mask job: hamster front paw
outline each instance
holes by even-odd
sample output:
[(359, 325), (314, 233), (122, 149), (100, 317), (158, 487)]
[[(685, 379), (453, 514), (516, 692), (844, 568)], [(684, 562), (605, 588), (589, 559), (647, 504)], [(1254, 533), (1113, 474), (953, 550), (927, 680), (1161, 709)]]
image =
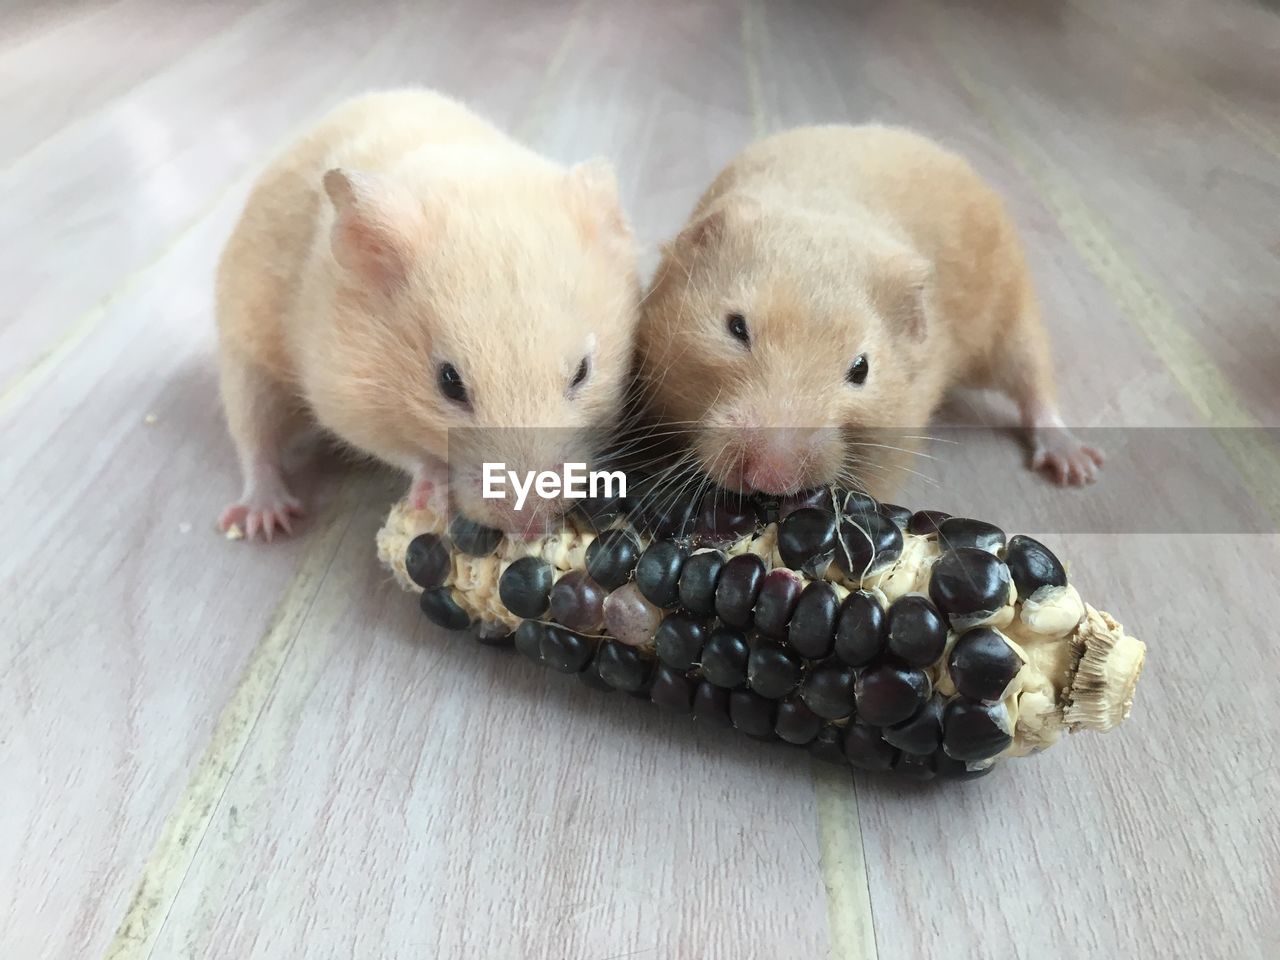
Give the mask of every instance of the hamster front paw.
[(446, 515), (448, 511), (449, 479), (447, 465), (422, 465), (414, 472), (412, 482), (407, 496), (411, 508), (415, 510), (431, 509), (441, 515)]

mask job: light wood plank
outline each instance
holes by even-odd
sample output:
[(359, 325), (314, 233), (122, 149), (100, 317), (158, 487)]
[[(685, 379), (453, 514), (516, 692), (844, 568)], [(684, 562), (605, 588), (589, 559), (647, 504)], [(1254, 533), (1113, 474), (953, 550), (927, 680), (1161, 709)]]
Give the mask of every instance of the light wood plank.
[[(0, 170), (4, 170), (24, 154), (69, 125), (82, 121), (116, 98), (129, 95), (139, 85), (193, 53), (194, 48), (214, 38), (255, 8), (256, 0), (178, 6), (146, 0), (131, 0), (85, 13), (59, 30), (44, 29), (25, 43), (0, 51), (0, 113), (9, 121), (0, 133)], [(8, 34), (12, 13), (0, 13), (0, 34)]]
[[(1275, 358), (1280, 356), (1280, 332), (1272, 321), (1280, 298), (1280, 168), (1273, 153), (1242, 139), (1229, 123), (1159, 79), (1130, 68), (1131, 54), (1125, 45), (1099, 41), (1095, 24), (1085, 24), (1084, 35), (1023, 31), (996, 10), (918, 4), (921, 19), (932, 19), (940, 56), (961, 63), (983, 94), (996, 98), (1035, 160), (1078, 194), (1085, 210), (1106, 225), (1118, 250), (1163, 296), (1175, 325), (1153, 334), (1165, 341), (1185, 330), (1197, 353), (1186, 363), (1194, 369), (1209, 363), (1219, 368), (1238, 396), (1241, 414), (1223, 403), (1217, 420), (1238, 423), (1242, 414), (1269, 426), (1280, 423), (1280, 384), (1274, 375)], [(1280, 23), (1261, 42), (1280, 39)]]
[(1225, 119), (1243, 137), (1280, 156), (1280, 67), (1280, 22), (1273, 0), (1233, 0), (1215, 5), (1213, 9), (1185, 0), (1170, 0), (1142, 5), (1106, 3), (1102, 0), (1071, 0), (1071, 6), (1094, 20), (1102, 33), (1111, 37), (1134, 57), (1140, 69), (1151, 71), (1160, 82), (1174, 85), (1192, 104), (1203, 105)]
[[(370, 78), (357, 72), (366, 59), (375, 63), (403, 39), (394, 32), (402, 24), (391, 5), (359, 10), (335, 1), (273, 0), (259, 14), (243, 20), (124, 99), (41, 144), (0, 175), (9, 228), (0, 238), (0, 278), (7, 292), (7, 309), (0, 317), (0, 398), (62, 338), (80, 339), (98, 321), (103, 305), (127, 292), (184, 232), (191, 229), (231, 188), (244, 184), (270, 150), (343, 96), (356, 91)], [(446, 48), (445, 38), (428, 33), (425, 52)]]
[(229, 447), (216, 401), (205, 280), (216, 242), (234, 211), (229, 209), (176, 251), (146, 292), (121, 301), (82, 350), (70, 356), (39, 394), (0, 420), (6, 448), (0, 478), (15, 538), (0, 560), (4, 629), (0, 641), (0, 767), (5, 771), (0, 836), (0, 875), (24, 881), (7, 892), (0, 918), (0, 942), (6, 955), (38, 958), (99, 956), (136, 883), (138, 871), (170, 807), (181, 794), (192, 760), (204, 750), (212, 725), (302, 559), (325, 545), (322, 537), (298, 541), (252, 557), (214, 534), (211, 521), (221, 502), (234, 490)]

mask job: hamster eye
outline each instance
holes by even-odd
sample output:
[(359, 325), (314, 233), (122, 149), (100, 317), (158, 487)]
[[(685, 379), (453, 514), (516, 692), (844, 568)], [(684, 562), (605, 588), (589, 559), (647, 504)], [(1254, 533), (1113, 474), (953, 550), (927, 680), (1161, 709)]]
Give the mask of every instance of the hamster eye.
[(441, 364), (438, 371), (437, 383), (442, 394), (450, 400), (464, 406), (469, 405), (469, 399), (466, 387), (459, 373), (452, 364), (447, 362)]
[(589, 357), (583, 357), (570, 383), (569, 388), (570, 392), (574, 391), (587, 380), (590, 370)]
[(727, 316), (726, 321), (728, 332), (735, 338), (745, 344), (750, 345), (750, 336), (745, 317), (739, 313), (732, 313)]
[(846, 378), (847, 382), (856, 385), (862, 385), (866, 380), (869, 373), (869, 362), (865, 354), (860, 354), (853, 362), (847, 371)]

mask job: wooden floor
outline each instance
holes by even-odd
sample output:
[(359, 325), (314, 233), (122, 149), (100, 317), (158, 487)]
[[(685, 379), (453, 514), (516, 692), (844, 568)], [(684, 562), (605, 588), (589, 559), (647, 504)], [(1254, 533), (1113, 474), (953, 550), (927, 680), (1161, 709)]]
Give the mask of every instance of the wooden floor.
[[(1280, 718), (1275, 596), (1280, 565), (1280, 20), (1274, 4), (1236, 0), (882, 2), (346, 2), (315, 0), (0, 2), (0, 489), (0, 958), (610, 958), (1277, 957)], [(1080, 737), (973, 784), (934, 789), (850, 775), (549, 676), (518, 659), (436, 634), (375, 563), (372, 537), (399, 479), (330, 471), (315, 484), (321, 507), (301, 538), (266, 548), (221, 540), (212, 521), (238, 485), (214, 390), (211, 267), (257, 168), (293, 132), (349, 93), (411, 82), (453, 92), (556, 158), (614, 157), (649, 261), (717, 168), (755, 134), (806, 121), (875, 118), (915, 125), (962, 149), (1001, 187), (1025, 233), (1061, 360), (1065, 410), (1081, 426), (1218, 429), (1206, 450), (1254, 532), (1191, 528), (1196, 499), (1168, 478), (1187, 461), (1155, 442), (1141, 459), (1118, 450), (1100, 487), (1063, 494), (1020, 472), (1016, 447), (995, 445), (1010, 508), (1032, 502), (1087, 598), (1116, 612), (1151, 648), (1132, 721), (1109, 737)], [(1143, 526), (1139, 510), (1084, 527), (1124, 477), (1183, 519)], [(977, 456), (960, 444), (941, 451), (936, 500)], [(1008, 414), (969, 397), (960, 413)]]

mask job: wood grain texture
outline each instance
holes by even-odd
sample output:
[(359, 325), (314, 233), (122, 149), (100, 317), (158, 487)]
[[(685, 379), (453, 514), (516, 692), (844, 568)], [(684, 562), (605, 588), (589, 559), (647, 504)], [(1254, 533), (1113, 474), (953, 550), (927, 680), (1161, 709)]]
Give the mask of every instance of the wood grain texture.
[[(1223, 404), (1218, 421), (1238, 423), (1248, 418), (1273, 422), (1280, 407), (1280, 385), (1273, 373), (1280, 356), (1280, 329), (1273, 321), (1280, 307), (1280, 173), (1276, 155), (1241, 138), (1231, 125), (1174, 85), (1132, 67), (1131, 47), (1104, 28), (1065, 15), (1062, 32), (1013, 34), (1017, 23), (1004, 15), (1004, 5), (974, 5), (963, 12), (931, 3), (914, 5), (922, 20), (930, 20), (942, 59), (958, 63), (982, 96), (989, 92), (1035, 162), (1080, 199), (1075, 205), (1104, 225), (1110, 244), (1149, 285), (1163, 291), (1155, 310), (1169, 317), (1154, 333), (1163, 342), (1184, 335), (1198, 347), (1199, 367), (1213, 365), (1238, 396), (1240, 411)], [(1280, 22), (1259, 34), (1259, 44), (1280, 45)], [(1195, 370), (1192, 375), (1209, 382), (1217, 371)], [(1280, 91), (1280, 68), (1273, 68), (1273, 91)], [(1033, 73), (1035, 84), (1020, 82)]]
[[(124, 2), (84, 9), (61, 27), (44, 29), (28, 40), (0, 52), (3, 59), (0, 88), (0, 110), (9, 122), (0, 136), (0, 169), (6, 168), (49, 137), (66, 131), (112, 101), (132, 93), (149, 79), (195, 53), (204, 43), (220, 41), (221, 34), (256, 7), (250, 0), (178, 7), (149, 0), (128, 0)], [(130, 56), (120, 56), (123, 47), (129, 49)]]
[[(1015, 956), (1046, 960), (1122, 956), (1274, 957), (1279, 852), (1277, 654), (1267, 593), (1280, 576), (1280, 537), (1266, 511), (1272, 439), (1248, 433), (1262, 452), (1233, 459), (1186, 429), (1163, 440), (1153, 429), (1280, 424), (1276, 380), (1280, 188), (1274, 67), (1280, 15), (1255, 2), (845, 3), (836, 0), (374, 4), (262, 0), (176, 8), (150, 1), (0, 5), (0, 283), (0, 427), (6, 532), (0, 565), (0, 955), (6, 958), (425, 957), (669, 958)], [(312, 482), (313, 513), (303, 538), (261, 550), (217, 538), (211, 521), (238, 484), (216, 399), (209, 293), (213, 263), (257, 168), (295, 130), (350, 92), (407, 83), (434, 84), (465, 99), (559, 160), (612, 156), (649, 265), (717, 169), (755, 134), (802, 122), (879, 119), (920, 127), (963, 151), (999, 186), (1023, 230), (1055, 343), (1068, 419), (1090, 428), (1128, 428), (1097, 491), (1061, 494), (1022, 471), (1019, 446), (998, 436), (935, 445), (903, 499), (1016, 517), (1059, 548), (1086, 598), (1114, 610), (1151, 648), (1133, 719), (1116, 735), (1081, 738), (952, 790), (850, 776), (537, 670), (520, 660), (435, 633), (375, 564), (371, 537), (402, 479), (323, 466)], [(947, 409), (944, 423), (1007, 425), (1013, 412), (989, 396), (965, 394)], [(1189, 536), (1212, 505), (1247, 534)]]

